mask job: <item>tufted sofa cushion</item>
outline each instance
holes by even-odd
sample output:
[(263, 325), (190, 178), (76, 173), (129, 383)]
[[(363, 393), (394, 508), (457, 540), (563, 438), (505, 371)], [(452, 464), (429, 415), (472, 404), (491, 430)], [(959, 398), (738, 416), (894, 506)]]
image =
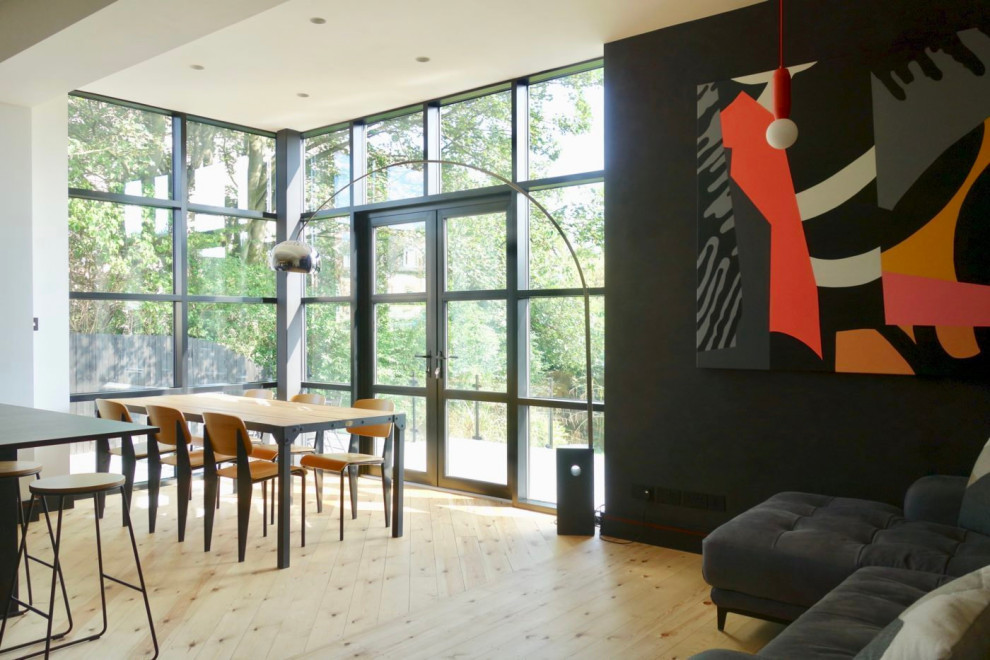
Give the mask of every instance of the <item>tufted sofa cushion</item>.
[(786, 491), (777, 495), (719, 527), (704, 540), (703, 570), (706, 580), (717, 590), (730, 591), (807, 608), (819, 600), (858, 568), (876, 566), (922, 571), (956, 577), (990, 563), (990, 537), (953, 526), (904, 519), (899, 508), (877, 502)]
[[(938, 574), (883, 567), (866, 567), (855, 572), (788, 627), (755, 655), (760, 658), (776, 660), (850, 660), (870, 644), (891, 622), (895, 620), (910, 606), (932, 590), (953, 579), (947, 576)], [(748, 654), (721, 650), (713, 650), (692, 657), (691, 660), (740, 660), (753, 657)]]

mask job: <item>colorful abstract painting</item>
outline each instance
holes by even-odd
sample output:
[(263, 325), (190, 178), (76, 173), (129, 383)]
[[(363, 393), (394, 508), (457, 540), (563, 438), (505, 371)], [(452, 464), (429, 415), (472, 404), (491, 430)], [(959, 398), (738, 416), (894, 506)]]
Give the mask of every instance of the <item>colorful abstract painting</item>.
[(986, 377), (990, 370), (990, 37), (977, 28), (957, 33), (930, 34), (924, 42), (904, 41), (880, 61), (868, 56), (793, 66), (792, 115), (801, 132), (796, 144), (785, 152), (771, 148), (764, 133), (771, 120), (771, 71), (698, 86), (698, 216), (697, 361), (700, 367), (969, 376)]

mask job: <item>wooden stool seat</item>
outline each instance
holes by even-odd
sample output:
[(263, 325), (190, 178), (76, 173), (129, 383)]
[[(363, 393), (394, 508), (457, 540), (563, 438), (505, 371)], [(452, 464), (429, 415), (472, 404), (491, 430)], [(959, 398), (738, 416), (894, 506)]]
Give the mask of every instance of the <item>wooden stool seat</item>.
[(125, 476), (111, 473), (82, 473), (42, 478), (30, 484), (29, 489), (33, 494), (42, 495), (66, 495), (98, 493), (121, 487), (125, 482)]
[(38, 462), (14, 460), (16, 461), (0, 461), (0, 478), (11, 477), (21, 477), (39, 474), (42, 469), (42, 465)]

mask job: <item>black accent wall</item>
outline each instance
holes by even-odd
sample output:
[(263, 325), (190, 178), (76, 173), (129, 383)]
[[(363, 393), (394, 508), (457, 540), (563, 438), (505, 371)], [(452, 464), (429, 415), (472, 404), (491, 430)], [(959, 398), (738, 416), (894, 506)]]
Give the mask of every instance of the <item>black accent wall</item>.
[[(990, 433), (990, 373), (972, 379), (701, 369), (695, 367), (696, 211), (696, 85), (772, 69), (776, 66), (777, 5), (775, 1), (605, 45), (607, 362), (606, 503), (604, 534), (698, 551), (703, 534), (778, 491), (799, 490), (901, 503), (905, 490), (915, 478), (929, 473), (966, 474)], [(787, 5), (787, 60), (789, 64), (852, 56), (880, 63), (902, 37), (927, 39), (980, 25), (990, 34), (990, 6), (983, 0), (788, 0)], [(680, 505), (644, 501), (632, 493), (633, 485), (661, 489), (663, 501), (682, 499)], [(696, 508), (707, 500), (683, 492), (725, 496), (725, 511), (718, 511), (719, 498), (711, 498), (712, 509)]]

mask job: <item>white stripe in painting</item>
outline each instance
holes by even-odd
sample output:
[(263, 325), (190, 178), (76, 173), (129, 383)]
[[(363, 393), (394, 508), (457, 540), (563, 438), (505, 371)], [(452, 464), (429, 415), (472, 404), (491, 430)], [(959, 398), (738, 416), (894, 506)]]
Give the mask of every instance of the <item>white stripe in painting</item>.
[[(764, 72), (733, 78), (732, 80), (741, 84), (748, 85), (764, 85), (764, 88), (756, 100), (762, 106), (769, 111), (773, 113), (772, 81), (774, 70), (770, 70)], [(787, 68), (792, 77), (799, 73), (809, 69), (817, 63), (812, 62), (788, 67)]]
[(823, 214), (843, 204), (876, 179), (876, 167), (875, 146), (871, 148), (844, 168), (827, 179), (797, 194), (797, 200), (801, 221), (806, 221)]
[(876, 280), (881, 277), (881, 251), (879, 247), (868, 252), (850, 257), (835, 259), (824, 259), (814, 258), (810, 259), (816, 282), (819, 287), (834, 288), (843, 288), (859, 286)]

